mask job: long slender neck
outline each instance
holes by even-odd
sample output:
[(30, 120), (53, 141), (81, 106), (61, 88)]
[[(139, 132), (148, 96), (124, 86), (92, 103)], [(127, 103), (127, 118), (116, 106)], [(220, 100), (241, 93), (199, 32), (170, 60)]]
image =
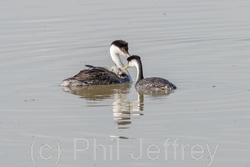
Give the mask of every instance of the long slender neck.
[(117, 53), (118, 48), (112, 45), (110, 48), (110, 54), (113, 62), (118, 68), (122, 68), (124, 65), (121, 60), (118, 51)]
[[(117, 52), (118, 48), (116, 46), (112, 45), (110, 48), (110, 54), (113, 62), (118, 68), (122, 69), (124, 66), (124, 65), (121, 60), (119, 55), (121, 55)], [(129, 78), (130, 81), (132, 81), (132, 79), (129, 72), (127, 70), (123, 71), (126, 73)]]
[(140, 60), (136, 60), (135, 67), (136, 65), (137, 72), (136, 83), (142, 79), (144, 79), (143, 73), (142, 62)]

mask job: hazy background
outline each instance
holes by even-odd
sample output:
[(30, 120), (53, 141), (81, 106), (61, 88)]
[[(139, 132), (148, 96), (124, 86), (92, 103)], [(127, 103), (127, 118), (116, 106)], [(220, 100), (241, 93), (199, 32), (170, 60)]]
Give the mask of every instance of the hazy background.
[[(225, 0), (219, 1), (215, 0), (207, 1), (191, 0), (125, 1), (89, 1), (75, 0), (33, 1), (29, 0), (19, 1), (0, 1), (0, 74), (1, 78), (0, 87), (0, 166), (18, 166), (33, 167), (35, 162), (37, 166), (54, 166), (59, 156), (58, 167), (79, 166), (203, 166), (209, 165), (218, 167), (227, 166), (240, 166), (245, 167), (250, 165), (250, 117), (249, 108), (250, 90), (249, 86), (250, 78), (250, 1), (246, 0), (231, 1)], [(95, 87), (84, 90), (63, 90), (59, 85), (62, 80), (76, 74), (87, 64), (105, 66), (109, 67), (113, 65), (109, 53), (109, 46), (112, 41), (118, 39), (123, 39), (129, 42), (129, 51), (142, 57), (145, 77), (156, 76), (166, 78), (175, 84), (179, 89), (167, 96), (155, 96), (147, 95), (138, 97), (133, 84)], [(81, 152), (77, 152), (77, 157), (74, 161), (74, 142), (75, 138), (82, 138), (81, 142), (76, 143), (78, 148), (89, 148)], [(207, 145), (213, 152), (218, 144), (218, 148), (212, 163)], [(143, 157), (137, 160), (131, 158), (131, 153), (138, 157), (142, 146)], [(197, 160), (192, 157), (191, 148), (196, 145), (200, 145), (193, 149), (199, 152), (194, 154)], [(155, 160), (150, 159), (147, 155), (147, 148), (156, 152), (150, 154)], [(163, 144), (169, 138), (169, 148), (167, 153)], [(135, 69), (129, 69), (134, 80), (136, 75)], [(179, 145), (175, 151), (173, 146), (175, 139)], [(181, 147), (188, 144), (183, 153)], [(62, 149), (58, 152), (58, 143)], [(103, 146), (94, 149), (98, 144)], [(127, 59), (122, 58), (125, 65)], [(49, 159), (44, 160), (41, 156)]]

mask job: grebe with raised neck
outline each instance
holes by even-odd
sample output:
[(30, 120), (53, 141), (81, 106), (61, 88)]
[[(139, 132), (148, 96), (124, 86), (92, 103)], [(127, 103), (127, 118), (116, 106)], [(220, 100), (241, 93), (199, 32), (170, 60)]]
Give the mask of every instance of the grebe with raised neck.
[(143, 74), (143, 70), (142, 63), (140, 57), (136, 55), (133, 55), (127, 58), (128, 62), (128, 64), (122, 68), (125, 70), (130, 67), (136, 67), (137, 70), (137, 74), (135, 86), (136, 90), (140, 91), (165, 91), (169, 92), (176, 89), (177, 88), (174, 84), (163, 78), (157, 77), (144, 78)]
[(84, 65), (89, 68), (87, 69), (81, 70), (79, 73), (72, 77), (63, 80), (61, 84), (59, 85), (67, 87), (72, 86), (80, 86), (95, 85), (99, 85), (116, 84), (130, 82), (132, 81), (131, 77), (128, 71), (126, 70), (121, 70), (124, 66), (120, 58), (121, 54), (123, 56), (129, 57), (130, 55), (128, 51), (128, 44), (126, 41), (122, 40), (116, 40), (111, 43), (110, 48), (110, 55), (113, 62), (115, 66), (114, 66), (109, 69), (105, 67), (98, 67), (90, 65)]

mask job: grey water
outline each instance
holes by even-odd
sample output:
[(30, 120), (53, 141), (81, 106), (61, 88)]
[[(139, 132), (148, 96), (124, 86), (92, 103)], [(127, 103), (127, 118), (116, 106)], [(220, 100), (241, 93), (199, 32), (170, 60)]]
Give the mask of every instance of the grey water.
[[(38, 166), (56, 166), (60, 167), (79, 166), (208, 166), (222, 167), (220, 166), (249, 166), (250, 144), (250, 86), (250, 0), (231, 1), (165, 0), (147, 1), (88, 1), (76, 0), (34, 1), (29, 0), (23, 1), (0, 1), (1, 16), (0, 33), (0, 95), (0, 166), (23, 166), (27, 167)], [(109, 67), (113, 65), (109, 53), (109, 44), (116, 39), (122, 39), (128, 41), (130, 54), (141, 55), (145, 77), (157, 76), (168, 79), (179, 88), (168, 95), (138, 95), (134, 87), (134, 83), (104, 86), (92, 86), (82, 89), (69, 89), (58, 86), (62, 80), (76, 74), (88, 64)], [(136, 69), (129, 68), (131, 75), (135, 81)], [(122, 57), (123, 63), (126, 64), (126, 58)]]

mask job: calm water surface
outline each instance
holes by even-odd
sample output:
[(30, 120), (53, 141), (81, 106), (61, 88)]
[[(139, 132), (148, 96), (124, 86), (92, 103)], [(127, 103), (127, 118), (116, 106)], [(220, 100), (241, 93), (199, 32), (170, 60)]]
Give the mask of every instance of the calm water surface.
[[(0, 166), (56, 166), (60, 167), (77, 166), (196, 166), (240, 166), (245, 167), (250, 165), (250, 105), (249, 101), (250, 97), (250, 0), (228, 1), (169, 0), (147, 1), (64, 1), (13, 1), (0, 1), (1, 16), (0, 33), (0, 72), (1, 78), (0, 87), (1, 91), (0, 108)], [(59, 85), (62, 80), (75, 74), (87, 64), (105, 66), (109, 67), (113, 65), (109, 55), (109, 45), (115, 39), (123, 39), (129, 42), (129, 51), (142, 57), (145, 77), (158, 76), (169, 79), (179, 88), (169, 95), (138, 95), (133, 84), (128, 84), (105, 86), (94, 86), (83, 89), (63, 89)], [(136, 75), (135, 69), (129, 69), (134, 80)], [(127, 59), (122, 58), (125, 65)]]

